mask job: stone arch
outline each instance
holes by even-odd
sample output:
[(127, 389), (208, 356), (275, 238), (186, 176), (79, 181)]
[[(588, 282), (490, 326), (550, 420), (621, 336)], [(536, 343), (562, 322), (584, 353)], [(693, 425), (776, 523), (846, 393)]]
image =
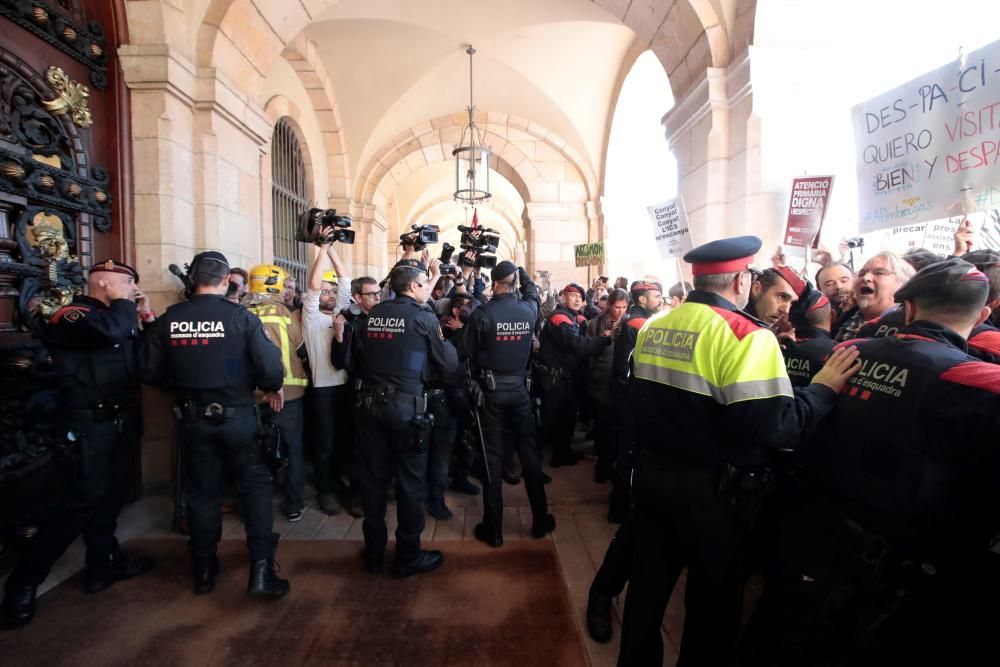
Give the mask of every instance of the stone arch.
[[(492, 149), (496, 170), (521, 189), (524, 201), (560, 201), (583, 202), (597, 197), (597, 182), (593, 172), (577, 151), (562, 139), (536, 123), (509, 114), (478, 112), (475, 121), (484, 132), (485, 141)], [(374, 153), (359, 173), (354, 192), (357, 201), (374, 203), (378, 200), (386, 200), (391, 193), (386, 190), (387, 179), (397, 183), (421, 166), (451, 159), (452, 147), (459, 142), (462, 129), (467, 124), (467, 113), (457, 113), (438, 117), (398, 134)], [(525, 150), (535, 153), (529, 156)]]
[(321, 131), (329, 176), (329, 191), (335, 199), (346, 199), (351, 193), (351, 180), (350, 165), (343, 133), (343, 126), (339, 109), (330, 79), (313, 45), (301, 33), (283, 50), (282, 55), (295, 70), (310, 100)]
[(184, 10), (173, 3), (160, 1), (152, 2), (145, 0), (125, 0), (129, 44), (169, 44), (187, 55), (190, 55), (190, 43), (188, 37), (188, 27), (191, 17), (185, 15)]

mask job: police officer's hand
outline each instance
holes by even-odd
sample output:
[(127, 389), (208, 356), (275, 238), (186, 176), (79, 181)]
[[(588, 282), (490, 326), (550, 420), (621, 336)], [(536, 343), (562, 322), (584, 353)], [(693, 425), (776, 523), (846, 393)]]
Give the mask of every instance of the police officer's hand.
[(335, 339), (342, 344), (346, 320), (342, 313), (338, 313), (334, 318), (332, 324)]
[(153, 312), (149, 305), (148, 297), (140, 290), (135, 293), (134, 297), (138, 314), (144, 319), (146, 319), (153, 314)]
[(278, 391), (267, 395), (267, 400), (272, 411), (272, 412), (277, 413), (282, 411), (284, 404), (284, 400), (283, 389), (279, 389)]
[(814, 376), (812, 383), (823, 384), (837, 393), (841, 392), (846, 385), (848, 380), (860, 370), (861, 366), (859, 358), (860, 351), (854, 346), (837, 349), (829, 358), (819, 372)]

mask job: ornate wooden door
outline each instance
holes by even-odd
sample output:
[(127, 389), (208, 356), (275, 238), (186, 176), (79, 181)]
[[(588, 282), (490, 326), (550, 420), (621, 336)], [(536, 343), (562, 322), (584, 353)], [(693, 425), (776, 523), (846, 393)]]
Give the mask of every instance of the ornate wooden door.
[(130, 208), (127, 97), (115, 54), (119, 44), (126, 39), (124, 6), (121, 0), (0, 0), (0, 271), (0, 528), (33, 512), (23, 495), (12, 505), (10, 495), (37, 491), (28, 481), (62, 436), (51, 424), (53, 379), (47, 354), (37, 337), (49, 317), (82, 290), (85, 283), (83, 268), (105, 257), (129, 261), (133, 254)]

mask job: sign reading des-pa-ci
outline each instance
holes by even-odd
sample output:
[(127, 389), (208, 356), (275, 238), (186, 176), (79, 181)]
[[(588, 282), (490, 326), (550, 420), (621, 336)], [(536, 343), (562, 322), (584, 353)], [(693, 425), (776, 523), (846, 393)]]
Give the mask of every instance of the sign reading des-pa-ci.
[(923, 222), (995, 207), (994, 196), (1000, 186), (1000, 40), (855, 107), (853, 117), (857, 155), (858, 195), (860, 228), (863, 233), (910, 223)]

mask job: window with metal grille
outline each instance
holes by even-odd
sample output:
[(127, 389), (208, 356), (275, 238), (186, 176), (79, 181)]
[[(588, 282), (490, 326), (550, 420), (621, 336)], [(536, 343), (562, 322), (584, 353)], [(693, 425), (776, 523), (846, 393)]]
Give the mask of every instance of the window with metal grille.
[(295, 234), (299, 215), (310, 207), (305, 162), (299, 141), (291, 125), (284, 118), (279, 120), (274, 129), (271, 153), (272, 169), (272, 200), (273, 242), (275, 263), (297, 279), (299, 287), (303, 288), (309, 261), (308, 246), (295, 240)]

